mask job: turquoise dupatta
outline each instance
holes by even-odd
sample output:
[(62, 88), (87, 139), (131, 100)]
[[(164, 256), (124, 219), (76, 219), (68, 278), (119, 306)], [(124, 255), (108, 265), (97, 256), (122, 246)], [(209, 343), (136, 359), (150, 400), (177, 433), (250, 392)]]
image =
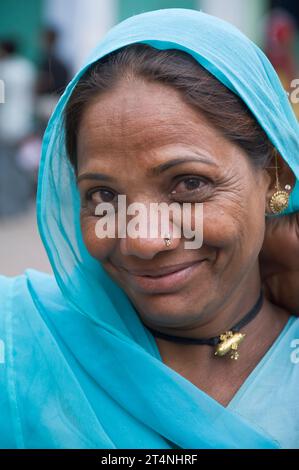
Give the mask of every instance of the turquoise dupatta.
[(88, 66), (108, 53), (128, 44), (142, 42), (160, 49), (177, 48), (188, 52), (231, 90), (244, 100), (281, 154), (293, 170), (298, 180), (287, 212), (299, 210), (299, 161), (298, 124), (288, 99), (273, 68), (261, 50), (234, 27), (221, 20), (198, 11), (181, 9), (165, 9), (134, 16), (113, 27), (95, 49), (84, 66), (72, 80), (58, 103), (45, 133), (38, 185), (37, 210), (39, 230), (53, 269), (55, 278), (30, 269), (14, 279), (0, 278), (0, 309), (5, 313), (0, 320), (0, 334), (5, 345), (5, 360), (0, 369), (1, 378), (7, 385), (5, 393), (0, 394), (0, 409), (6, 410), (6, 418), (0, 425), (0, 447), (53, 448), (275, 448), (280, 446), (266, 432), (217, 402), (163, 363), (153, 337), (144, 327), (126, 295), (105, 272), (99, 263), (90, 257), (83, 243), (79, 223), (80, 202), (73, 170), (66, 156), (62, 116), (65, 105), (75, 85)]

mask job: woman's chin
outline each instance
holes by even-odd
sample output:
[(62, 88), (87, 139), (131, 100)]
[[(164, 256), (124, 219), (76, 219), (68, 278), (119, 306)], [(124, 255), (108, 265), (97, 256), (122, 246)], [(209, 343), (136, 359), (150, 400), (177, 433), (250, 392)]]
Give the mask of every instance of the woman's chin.
[(206, 309), (208, 299), (201, 298), (201, 300), (177, 296), (175, 295), (161, 296), (152, 296), (143, 302), (139, 300), (134, 302), (135, 307), (143, 322), (148, 325), (166, 327), (177, 327), (186, 328), (197, 323)]

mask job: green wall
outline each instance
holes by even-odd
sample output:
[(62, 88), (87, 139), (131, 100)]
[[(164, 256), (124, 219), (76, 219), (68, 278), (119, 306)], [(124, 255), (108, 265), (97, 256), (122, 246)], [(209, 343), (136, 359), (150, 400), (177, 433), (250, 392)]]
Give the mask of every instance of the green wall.
[(148, 11), (153, 10), (165, 8), (190, 8), (197, 9), (198, 1), (196, 0), (133, 0), (118, 0), (118, 17), (117, 21), (120, 21), (135, 14), (137, 14)]
[(5, 37), (16, 39), (19, 43), (21, 52), (31, 59), (35, 60), (38, 58), (40, 38), (41, 19), (42, 11), (42, 0), (0, 0), (0, 38), (7, 38)]

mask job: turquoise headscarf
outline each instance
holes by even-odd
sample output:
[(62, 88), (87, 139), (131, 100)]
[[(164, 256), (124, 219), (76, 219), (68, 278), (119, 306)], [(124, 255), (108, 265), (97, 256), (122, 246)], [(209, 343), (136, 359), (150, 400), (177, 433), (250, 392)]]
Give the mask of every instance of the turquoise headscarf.
[(299, 151), (298, 124), (287, 96), (275, 71), (262, 51), (237, 29), (228, 23), (199, 11), (183, 9), (165, 9), (134, 16), (113, 27), (93, 51), (85, 65), (71, 81), (52, 115), (45, 134), (38, 182), (37, 213), (39, 230), (56, 278), (30, 270), (14, 279), (2, 279), (0, 286), (3, 309), (10, 312), (6, 321), (6, 339), (8, 395), (5, 399), (9, 402), (15, 445), (19, 447), (181, 448), (275, 448), (279, 445), (262, 430), (227, 408), (223, 407), (183, 377), (163, 363), (153, 337), (144, 327), (124, 291), (114, 283), (99, 263), (89, 255), (83, 243), (79, 221), (80, 200), (73, 170), (67, 157), (64, 143), (63, 112), (71, 93), (81, 76), (90, 65), (107, 54), (126, 45), (141, 42), (160, 49), (176, 48), (186, 51), (232, 91), (243, 99), (280, 153), (296, 175), (297, 181), (287, 212), (299, 210)]

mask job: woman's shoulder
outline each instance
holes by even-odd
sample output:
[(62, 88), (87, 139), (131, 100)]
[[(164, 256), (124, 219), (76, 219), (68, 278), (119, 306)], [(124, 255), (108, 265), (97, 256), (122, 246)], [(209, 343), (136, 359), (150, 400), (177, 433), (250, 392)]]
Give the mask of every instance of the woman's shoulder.
[[(299, 320), (299, 316), (291, 316), (289, 319), (288, 326), (285, 337), (285, 342), (288, 344), (290, 352), (290, 363), (294, 365), (295, 363), (295, 365), (299, 364)], [(299, 380), (299, 365), (296, 369), (297, 375), (297, 380)]]
[(49, 390), (51, 389), (51, 369), (53, 365), (47, 358), (51, 357), (54, 362), (55, 354), (59, 356), (59, 348), (52, 339), (52, 334), (43, 317), (43, 312), (49, 312), (65, 308), (63, 296), (53, 275), (31, 269), (28, 269), (21, 274), (13, 277), (0, 276), (0, 416), (0, 448), (9, 448), (22, 447), (22, 430), (18, 429), (21, 416), (27, 416), (27, 410), (31, 408), (37, 396), (31, 396), (31, 391), (36, 383), (40, 386), (47, 381)]
[(9, 276), (0, 275), (0, 336), (1, 344), (6, 341), (10, 333), (17, 334), (22, 322), (18, 320), (22, 317), (30, 318), (30, 317), (34, 310), (34, 299), (30, 288), (31, 279), (34, 279), (36, 284), (39, 286), (39, 290), (43, 291), (46, 287), (49, 291), (51, 285), (53, 290), (55, 285), (55, 281), (52, 275), (31, 269), (29, 269), (18, 275), (9, 277)]
[(285, 335), (285, 337), (294, 336), (294, 335), (298, 337), (299, 337), (299, 312), (295, 315), (291, 315), (284, 329)]
[[(45, 303), (49, 305), (49, 308), (53, 308), (57, 305), (62, 306), (65, 302), (54, 275), (33, 269), (26, 269), (23, 273), (11, 277), (0, 275), (0, 336), (5, 332), (8, 323), (10, 323), (14, 317), (21, 317), (22, 313), (28, 318), (36, 310), (37, 304)], [(16, 321), (14, 327), (20, 322)]]
[(15, 281), (18, 276), (14, 277), (9, 277), (1, 275), (0, 276), (0, 301), (1, 311), (2, 311), (5, 304), (9, 295), (10, 295), (12, 287)]
[(25, 287), (29, 279), (33, 279), (38, 281), (44, 284), (53, 286), (56, 283), (53, 275), (48, 273), (29, 268), (23, 272), (17, 275), (13, 276), (7, 276), (0, 274), (0, 302), (3, 301), (10, 295), (14, 292), (16, 288), (21, 286)]
[(53, 296), (62, 295), (54, 275), (52, 274), (29, 268), (23, 272), (15, 276), (10, 276), (0, 275), (0, 305), (2, 306), (13, 296), (24, 295), (33, 289), (42, 295), (50, 294)]
[(12, 276), (7, 276), (0, 274), (0, 292), (3, 296), (7, 296), (11, 291), (14, 285), (24, 282), (26, 283), (29, 279), (33, 279), (41, 282), (49, 286), (56, 284), (55, 278), (53, 274), (48, 273), (28, 268), (23, 272), (18, 275)]

